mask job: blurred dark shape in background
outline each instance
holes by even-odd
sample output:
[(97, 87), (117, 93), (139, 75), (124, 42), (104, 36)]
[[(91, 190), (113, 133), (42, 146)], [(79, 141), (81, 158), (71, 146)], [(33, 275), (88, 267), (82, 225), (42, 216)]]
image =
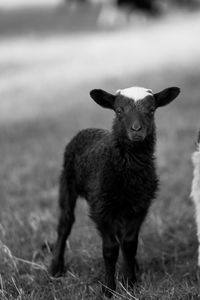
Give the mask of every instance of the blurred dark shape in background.
[(199, 6), (200, 2), (199, 0), (171, 0), (172, 4), (173, 2), (177, 5), (189, 7), (195, 7)]
[(87, 0), (64, 0), (66, 4), (72, 4), (73, 3), (80, 4), (88, 2)]
[(116, 0), (116, 4), (120, 7), (127, 6), (129, 6), (130, 10), (139, 9), (144, 10), (144, 11), (149, 13), (152, 14), (158, 13), (158, 8), (154, 0)]
[(154, 17), (159, 16), (167, 11), (181, 8), (190, 9), (195, 9), (200, 5), (200, 0), (64, 0), (64, 3), (72, 10), (74, 10), (81, 6), (89, 5), (98, 6), (100, 7), (99, 13), (97, 17), (97, 23), (100, 27), (105, 26), (107, 27), (125, 24), (131, 20), (132, 15), (137, 15), (137, 14), (141, 17), (141, 12), (145, 15), (153, 16)]
[(169, 6), (173, 6), (173, 5), (177, 6), (181, 6), (191, 8), (195, 8), (200, 5), (200, 0), (65, 0), (63, 1), (67, 4), (87, 4), (85, 3), (98, 4), (115, 5), (121, 8), (127, 7), (131, 10), (137, 9), (142, 10), (148, 13), (155, 13), (159, 11), (159, 9), (163, 4)]

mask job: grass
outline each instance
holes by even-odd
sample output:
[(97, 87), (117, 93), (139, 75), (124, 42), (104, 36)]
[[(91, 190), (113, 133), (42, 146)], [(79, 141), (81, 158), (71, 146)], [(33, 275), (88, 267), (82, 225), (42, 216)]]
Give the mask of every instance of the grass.
[[(73, 111), (66, 111), (61, 114), (58, 119), (50, 118), (18, 122), (14, 127), (11, 123), (0, 127), (0, 140), (1, 144), (0, 153), (0, 202), (1, 206), (0, 221), (0, 299), (85, 299), (103, 299), (100, 291), (103, 280), (103, 263), (101, 253), (101, 242), (92, 223), (87, 216), (87, 205), (81, 199), (78, 204), (76, 214), (77, 218), (71, 235), (66, 253), (66, 261), (67, 267), (64, 277), (56, 279), (51, 277), (47, 271), (52, 255), (51, 250), (43, 245), (54, 242), (56, 235), (57, 211), (57, 181), (62, 160), (62, 152), (67, 141), (81, 128), (89, 126), (97, 126), (109, 127), (111, 123), (110, 118), (111, 114), (97, 108), (91, 109), (90, 102), (82, 109), (81, 114), (76, 106)], [(162, 85), (169, 82), (173, 78), (182, 85), (183, 92), (179, 99), (168, 107), (160, 110), (157, 115), (158, 131), (158, 170), (161, 180), (160, 192), (151, 209), (143, 227), (140, 237), (138, 253), (138, 258), (141, 268), (140, 280), (132, 291), (121, 285), (121, 259), (119, 260), (117, 277), (118, 281), (117, 291), (113, 299), (196, 299), (200, 299), (199, 280), (196, 268), (197, 254), (196, 230), (194, 220), (192, 203), (189, 198), (192, 170), (190, 155), (194, 148), (197, 127), (199, 126), (199, 92), (198, 79), (200, 74), (190, 70), (186, 73), (171, 69), (161, 73), (157, 72), (154, 78), (147, 74), (137, 78), (138, 83), (143, 82), (149, 86)], [(111, 87), (120, 84), (113, 80), (103, 83)], [(124, 83), (130, 84), (133, 78), (124, 78)]]

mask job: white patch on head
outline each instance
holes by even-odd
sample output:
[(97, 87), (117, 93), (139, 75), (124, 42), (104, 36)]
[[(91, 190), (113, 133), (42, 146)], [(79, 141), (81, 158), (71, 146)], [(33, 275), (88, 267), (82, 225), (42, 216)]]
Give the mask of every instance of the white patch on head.
[(127, 97), (134, 100), (136, 102), (145, 98), (146, 96), (153, 95), (153, 94), (152, 90), (141, 87), (129, 87), (131, 88), (121, 89), (116, 91), (116, 95), (121, 95), (125, 97)]

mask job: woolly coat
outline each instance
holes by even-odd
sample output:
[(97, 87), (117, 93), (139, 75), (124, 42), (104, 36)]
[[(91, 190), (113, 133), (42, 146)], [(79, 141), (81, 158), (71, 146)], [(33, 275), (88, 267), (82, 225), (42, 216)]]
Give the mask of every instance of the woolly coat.
[(115, 235), (121, 242), (125, 237), (130, 228), (134, 228), (134, 224), (138, 219), (141, 224), (156, 193), (158, 185), (158, 179), (156, 174), (154, 158), (155, 132), (155, 127), (151, 135), (147, 136), (145, 140), (141, 142), (131, 142), (117, 129), (117, 122), (114, 121), (112, 132), (100, 129), (88, 129), (80, 131), (71, 141), (66, 148), (64, 156), (64, 166), (61, 178), (66, 181), (68, 185), (73, 185), (78, 195), (85, 198), (88, 202), (90, 207), (90, 215), (96, 224), (98, 229), (102, 235), (107, 233)]

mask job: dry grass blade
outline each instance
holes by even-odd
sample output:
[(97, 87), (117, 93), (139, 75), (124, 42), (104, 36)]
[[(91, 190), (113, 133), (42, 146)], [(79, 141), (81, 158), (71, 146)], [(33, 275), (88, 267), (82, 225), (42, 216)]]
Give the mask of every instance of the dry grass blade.
[(135, 300), (139, 300), (139, 299), (135, 297), (125, 288), (121, 282), (119, 282), (119, 284), (124, 291), (125, 291), (128, 296)]
[(5, 294), (6, 294), (6, 290), (5, 292), (4, 287), (2, 276), (0, 273), (0, 295), (2, 298), (2, 300), (7, 300), (8, 299)]
[(21, 290), (21, 289), (18, 288), (15, 281), (13, 277), (11, 279), (15, 288), (16, 289), (18, 293), (18, 297), (17, 300), (21, 300), (22, 298), (22, 294), (23, 294)]
[(22, 258), (14, 257), (15, 260), (21, 262), (31, 265), (32, 267), (36, 269), (40, 269), (46, 272), (48, 272), (45, 266), (43, 265), (41, 265), (37, 263), (23, 259)]
[(107, 286), (100, 282), (99, 283), (113, 294), (113, 296), (117, 297), (121, 297), (118, 299), (127, 299), (126, 296), (122, 295), (119, 293), (111, 289)]

